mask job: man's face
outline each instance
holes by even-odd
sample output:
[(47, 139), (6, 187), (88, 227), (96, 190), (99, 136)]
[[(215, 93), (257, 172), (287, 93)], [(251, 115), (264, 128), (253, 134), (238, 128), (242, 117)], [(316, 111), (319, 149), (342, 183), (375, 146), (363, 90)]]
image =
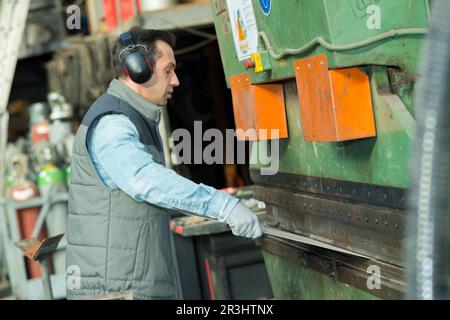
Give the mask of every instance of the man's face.
[(157, 41), (156, 44), (159, 54), (153, 67), (153, 73), (151, 79), (141, 85), (140, 95), (155, 104), (161, 106), (166, 106), (168, 101), (172, 96), (174, 87), (180, 85), (175, 71), (176, 63), (172, 48), (165, 42), (161, 41)]

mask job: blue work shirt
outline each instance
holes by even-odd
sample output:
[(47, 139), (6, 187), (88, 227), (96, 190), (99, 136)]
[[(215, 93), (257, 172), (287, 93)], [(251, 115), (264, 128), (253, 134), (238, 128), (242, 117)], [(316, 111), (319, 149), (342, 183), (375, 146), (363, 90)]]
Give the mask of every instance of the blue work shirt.
[(125, 115), (115, 114), (104, 116), (92, 124), (87, 135), (87, 146), (93, 165), (103, 184), (110, 189), (119, 188), (138, 202), (144, 201), (168, 209), (212, 218), (222, 222), (228, 217), (231, 211), (237, 203), (238, 199), (207, 185), (195, 183), (179, 175), (174, 171), (154, 161), (153, 156), (147, 151), (147, 147), (140, 142), (138, 132), (135, 126)]

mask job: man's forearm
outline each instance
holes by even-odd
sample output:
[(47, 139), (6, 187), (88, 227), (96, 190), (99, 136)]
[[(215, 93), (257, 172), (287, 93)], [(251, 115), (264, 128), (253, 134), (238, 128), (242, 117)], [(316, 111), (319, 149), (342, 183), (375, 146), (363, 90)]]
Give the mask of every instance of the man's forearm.
[(115, 115), (102, 118), (93, 132), (92, 143), (92, 151), (102, 168), (116, 185), (120, 189), (138, 201), (145, 201), (168, 209), (188, 212), (224, 221), (239, 200), (217, 189), (201, 184), (197, 184), (183, 177), (155, 162), (152, 156), (144, 145), (139, 140), (137, 131), (133, 124), (125, 117)]

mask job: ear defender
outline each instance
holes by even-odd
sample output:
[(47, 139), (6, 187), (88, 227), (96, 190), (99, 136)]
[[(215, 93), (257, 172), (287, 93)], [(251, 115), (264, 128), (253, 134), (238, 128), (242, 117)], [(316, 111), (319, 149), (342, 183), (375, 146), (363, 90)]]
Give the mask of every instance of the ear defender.
[(131, 80), (137, 83), (141, 84), (147, 82), (151, 78), (153, 70), (152, 66), (149, 59), (146, 46), (140, 44), (136, 44), (131, 33), (129, 32), (125, 32), (120, 35), (120, 42), (127, 47), (120, 52), (119, 57), (124, 71)]

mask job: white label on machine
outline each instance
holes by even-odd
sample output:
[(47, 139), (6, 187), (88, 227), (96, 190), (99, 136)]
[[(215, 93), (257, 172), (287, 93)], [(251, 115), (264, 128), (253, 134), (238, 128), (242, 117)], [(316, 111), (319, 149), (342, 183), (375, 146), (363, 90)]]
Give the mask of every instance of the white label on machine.
[(251, 54), (257, 52), (258, 33), (254, 11), (251, 0), (227, 0), (228, 11), (237, 55), (239, 61), (249, 58)]

